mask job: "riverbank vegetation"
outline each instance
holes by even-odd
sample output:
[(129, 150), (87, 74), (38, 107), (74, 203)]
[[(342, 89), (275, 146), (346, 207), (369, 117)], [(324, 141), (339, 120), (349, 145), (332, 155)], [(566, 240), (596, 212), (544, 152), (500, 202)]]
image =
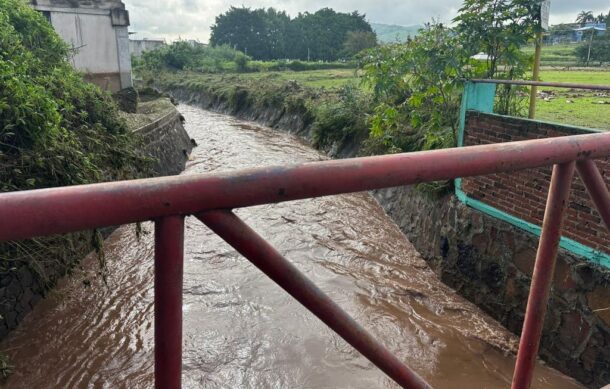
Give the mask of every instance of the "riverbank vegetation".
[[(203, 75), (211, 72), (191, 66), (188, 72), (173, 73), (171, 67), (151, 69), (144, 56), (141, 75), (145, 78), (156, 78), (159, 83), (195, 91), (199, 88), (210, 96), (217, 96), (234, 110), (244, 103), (267, 107), (271, 101), (277, 109), (289, 109), (295, 104), (305, 110), (312, 123), (314, 143), (324, 146), (351, 136), (348, 128), (352, 125), (361, 140), (364, 127), (368, 129), (361, 152), (371, 154), (441, 148), (455, 145), (459, 108), (465, 78), (527, 79), (531, 73), (532, 55), (525, 48), (530, 44), (537, 30), (537, 0), (502, 0), (493, 6), (485, 0), (465, 0), (452, 28), (436, 23), (427, 24), (418, 35), (404, 43), (389, 44), (363, 50), (358, 56), (358, 69), (340, 69), (324, 70), (280, 68), (273, 66), (248, 69), (254, 61), (249, 60), (240, 71), (222, 71), (216, 75)], [(605, 94), (581, 93), (541, 88), (538, 109), (540, 119), (604, 129), (610, 126), (602, 117), (591, 112), (605, 109), (609, 97)], [(519, 116), (527, 113), (528, 88), (499, 86), (494, 112)], [(541, 76), (544, 81), (578, 82), (610, 84), (609, 72), (564, 72), (543, 70)], [(256, 12), (246, 9), (231, 9), (230, 15)], [(486, 60), (474, 60), (473, 55), (482, 52), (487, 53)], [(588, 109), (570, 109), (576, 102), (588, 105)], [(166, 70), (164, 77), (158, 77), (158, 70)], [(218, 45), (204, 50), (222, 49)], [(277, 17), (277, 10), (269, 13)]]
[(133, 58), (133, 66), (136, 73), (141, 74), (148, 72), (155, 72), (163, 70), (187, 70), (202, 73), (249, 73), (295, 71), (308, 71), (338, 69), (354, 69), (357, 65), (355, 61), (327, 62), (320, 61), (310, 62), (295, 60), (254, 60), (242, 52), (228, 46), (229, 45), (214, 46), (194, 45), (189, 42), (178, 41), (156, 50), (146, 52), (139, 58)]
[[(43, 16), (20, 0), (0, 0), (0, 191), (4, 192), (135, 178), (147, 173), (148, 160), (139, 153), (139, 142), (120, 117), (117, 107), (110, 95), (91, 84), (84, 82), (81, 75), (72, 68), (69, 62), (70, 50)], [(10, 273), (26, 265), (38, 277), (41, 287), (46, 288), (53, 280), (48, 276), (58, 268), (57, 263), (70, 264), (91, 248), (91, 240), (99, 241), (99, 234), (90, 232), (13, 242), (0, 243), (0, 287), (11, 281)]]

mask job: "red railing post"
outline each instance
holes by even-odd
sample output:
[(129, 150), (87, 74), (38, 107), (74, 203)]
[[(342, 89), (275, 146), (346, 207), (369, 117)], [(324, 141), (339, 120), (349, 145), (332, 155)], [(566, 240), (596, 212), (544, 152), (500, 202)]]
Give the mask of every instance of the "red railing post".
[(524, 389), (529, 388), (532, 379), (547, 307), (549, 292), (554, 273), (556, 258), (559, 246), (564, 215), (568, 200), (575, 167), (575, 161), (554, 166), (549, 190), (542, 228), (529, 295), (527, 306), (512, 383), (512, 389)]
[(287, 292), (380, 369), (404, 388), (417, 389), (431, 388), (419, 375), (403, 363), (336, 304), (331, 298), (326, 295), (310, 280), (272, 246), (233, 213), (227, 210), (216, 210), (195, 215), (212, 230), (251, 262)]
[(602, 176), (593, 160), (587, 158), (586, 160), (578, 161), (576, 166), (579, 174), (588, 191), (606, 226), (610, 231), (610, 194)]
[(177, 389), (181, 387), (182, 347), (182, 302), (183, 268), (184, 226), (184, 216), (168, 216), (155, 221), (155, 266), (154, 290), (155, 326), (154, 330), (155, 344), (155, 388), (160, 389)]

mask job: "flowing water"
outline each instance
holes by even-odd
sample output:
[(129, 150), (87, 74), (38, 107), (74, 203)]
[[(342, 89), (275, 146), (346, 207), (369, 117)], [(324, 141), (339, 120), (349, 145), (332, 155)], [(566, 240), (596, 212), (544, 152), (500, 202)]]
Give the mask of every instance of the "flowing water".
[[(256, 207), (236, 212), (390, 349), (437, 388), (509, 388), (517, 338), (439, 281), (399, 229), (368, 194), (361, 193)], [(186, 221), (184, 296), (184, 334), (183, 385), (188, 388), (392, 388), (394, 383), (192, 216)], [(29, 314), (21, 325), (2, 343), (16, 369), (5, 386), (18, 388), (129, 387), (151, 387), (153, 382), (153, 225), (145, 223), (139, 236), (134, 225), (118, 228), (106, 242), (105, 251), (109, 272), (106, 286), (101, 282), (95, 256), (86, 257), (81, 266)], [(184, 174), (225, 171), (249, 167), (295, 163), (326, 159), (294, 136), (183, 104), (179, 108), (186, 118), (188, 133), (199, 142)], [(542, 365), (537, 368), (534, 388), (579, 388), (574, 381)]]

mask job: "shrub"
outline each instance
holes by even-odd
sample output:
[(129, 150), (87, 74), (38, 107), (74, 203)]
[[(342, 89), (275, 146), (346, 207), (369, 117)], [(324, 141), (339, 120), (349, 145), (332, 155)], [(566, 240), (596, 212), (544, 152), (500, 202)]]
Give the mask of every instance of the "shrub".
[[(605, 36), (596, 36), (591, 43), (591, 48), (589, 61), (594, 62), (602, 63), (606, 62), (610, 62), (610, 33), (607, 32)], [(589, 56), (589, 42), (580, 45), (574, 50), (577, 56), (582, 63), (586, 63)]]
[(246, 71), (250, 58), (243, 53), (226, 46), (219, 46), (213, 47), (196, 44), (194, 45), (185, 41), (179, 41), (152, 51), (145, 52), (137, 62), (134, 68), (138, 71), (157, 71), (166, 69), (175, 70), (193, 70), (205, 73), (217, 73), (225, 71)]
[[(81, 75), (72, 68), (68, 62), (69, 50), (44, 17), (22, 0), (0, 0), (0, 192), (80, 184), (137, 177), (146, 173), (147, 159), (138, 154), (138, 140), (119, 117), (118, 110), (110, 95), (91, 84), (84, 82)], [(85, 232), (71, 235), (25, 241), (0, 243), (0, 275), (14, 268), (13, 263), (24, 261), (31, 268), (35, 268), (44, 285), (48, 281), (45, 275), (49, 262), (68, 263), (90, 248)]]
[(333, 143), (338, 142), (340, 146), (348, 141), (360, 141), (368, 136), (369, 128), (369, 115), (372, 109), (372, 102), (369, 94), (363, 91), (356, 85), (349, 84), (341, 89), (338, 94), (338, 99), (332, 99), (321, 104), (316, 103), (316, 108), (314, 108), (313, 143), (315, 147), (324, 148), (332, 145)]

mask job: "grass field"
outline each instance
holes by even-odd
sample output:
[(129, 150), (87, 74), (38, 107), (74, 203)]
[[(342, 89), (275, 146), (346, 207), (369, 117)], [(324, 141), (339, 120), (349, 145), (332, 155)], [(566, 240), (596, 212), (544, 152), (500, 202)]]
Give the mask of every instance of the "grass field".
[[(541, 58), (541, 62), (542, 66), (553, 66), (560, 67), (577, 66), (579, 63), (578, 59), (575, 53), (575, 49), (579, 44), (563, 44), (561, 45), (551, 45), (542, 47)], [(523, 52), (533, 55), (535, 50), (533, 46), (523, 48)]]
[[(610, 130), (610, 92), (574, 90), (561, 88), (550, 88), (545, 87), (538, 89), (542, 96), (547, 96), (547, 101), (538, 98), (536, 114), (536, 118), (549, 121), (603, 130)], [(541, 76), (542, 81), (602, 85), (610, 85), (610, 71), (542, 71)]]
[(315, 88), (338, 88), (350, 82), (358, 82), (358, 78), (355, 69), (335, 69), (331, 70), (325, 70), (303, 71), (296, 72), (292, 71), (254, 73), (246, 73), (238, 75), (240, 78), (249, 79), (255, 79), (264, 77), (273, 81), (282, 82), (293, 80), (302, 85)]
[[(537, 102), (537, 119), (604, 130), (610, 130), (610, 93), (568, 90), (559, 88), (545, 88), (539, 88), (539, 92), (549, 92), (540, 97), (547, 97), (547, 101), (541, 98)], [(292, 71), (253, 73), (240, 74), (232, 76), (244, 79), (258, 79), (263, 78), (271, 82), (283, 83), (293, 80), (304, 86), (329, 89), (339, 88), (350, 82), (359, 83), (359, 79), (354, 69), (337, 69), (335, 70), (321, 70), (296, 72)], [(542, 70), (540, 80), (552, 82), (576, 83), (605, 85), (610, 85), (610, 71), (595, 71), (577, 70), (572, 71)], [(220, 76), (212, 75), (213, 79)]]

